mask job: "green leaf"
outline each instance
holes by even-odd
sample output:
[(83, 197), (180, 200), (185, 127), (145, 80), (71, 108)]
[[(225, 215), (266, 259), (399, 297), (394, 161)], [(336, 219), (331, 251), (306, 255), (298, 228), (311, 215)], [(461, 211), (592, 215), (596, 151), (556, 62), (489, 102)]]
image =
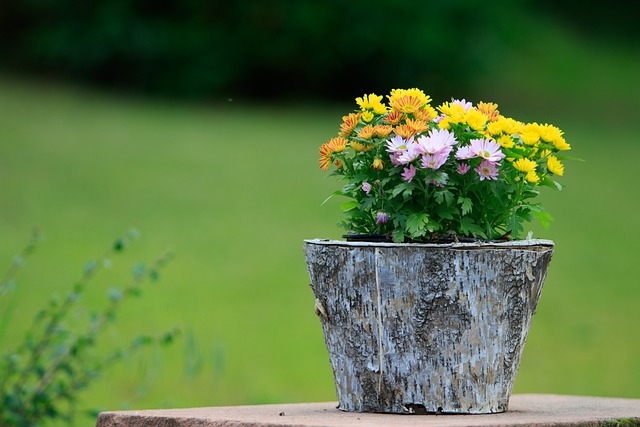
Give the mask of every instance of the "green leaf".
[(453, 220), (454, 218), (454, 214), (458, 213), (455, 207), (451, 207), (446, 205), (441, 205), (437, 207), (436, 212), (438, 217), (444, 219), (449, 220)]
[(424, 213), (414, 213), (408, 216), (406, 223), (405, 229), (411, 237), (418, 237), (426, 235), (426, 227), (429, 222), (429, 218), (428, 214)]
[(405, 237), (404, 233), (402, 229), (395, 229), (392, 234), (392, 238), (393, 242), (398, 243), (403, 243), (405, 239)]
[(461, 218), (460, 223), (460, 232), (464, 235), (473, 236), (475, 237), (486, 238), (486, 234), (485, 234), (483, 229), (470, 217), (465, 216)]
[(392, 190), (391, 196), (392, 198), (402, 193), (406, 196), (406, 194), (411, 195), (414, 187), (413, 183), (403, 182), (399, 184)]
[(335, 196), (339, 196), (343, 195), (343, 192), (341, 190), (337, 190), (332, 193), (323, 201), (321, 205), (323, 205), (326, 203)]
[(472, 212), (472, 200), (469, 198), (460, 196), (457, 201), (461, 206), (461, 211), (463, 216), (464, 216)]
[(437, 203), (442, 204), (443, 202), (447, 205), (452, 205), (454, 198), (454, 194), (447, 190), (439, 190), (434, 193), (434, 196)]
[(446, 184), (448, 180), (448, 175), (446, 172), (438, 171), (427, 177), (427, 185), (429, 185), (431, 180), (438, 184)]
[(534, 216), (534, 217), (538, 219), (542, 226), (546, 229), (549, 227), (550, 223), (554, 219), (552, 215), (545, 211), (537, 211), (535, 210), (530, 213)]
[(518, 238), (524, 230), (524, 227), (522, 226), (523, 218), (518, 214), (518, 210), (515, 210), (510, 217), (507, 223), (507, 232), (510, 232), (511, 236), (515, 238)]
[(362, 202), (361, 206), (361, 210), (366, 211), (370, 210), (375, 204), (376, 201), (374, 197), (372, 196), (367, 196)]
[(358, 201), (353, 200), (344, 203), (340, 205), (340, 209), (344, 212), (347, 212), (357, 208), (359, 205)]
[(548, 176), (545, 176), (540, 183), (540, 185), (543, 185), (554, 189), (555, 190), (561, 191), (564, 187), (559, 183), (553, 180)]

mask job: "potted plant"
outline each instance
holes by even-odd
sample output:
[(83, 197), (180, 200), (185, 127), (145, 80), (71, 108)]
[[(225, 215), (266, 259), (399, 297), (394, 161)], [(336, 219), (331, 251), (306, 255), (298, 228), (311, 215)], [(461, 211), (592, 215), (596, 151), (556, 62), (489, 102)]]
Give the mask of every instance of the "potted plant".
[(455, 100), (432, 108), (430, 97), (418, 89), (395, 89), (386, 98), (372, 94), (355, 99), (360, 109), (343, 117), (338, 135), (320, 146), (320, 167), (340, 179), (345, 185), (333, 194), (349, 198), (342, 206), (346, 241), (305, 240), (305, 255), (334, 377), (340, 409), (350, 411), (406, 413), (493, 413), (506, 411), (522, 352), (553, 251), (553, 241), (524, 238), (524, 223), (537, 218), (545, 227), (552, 218), (535, 199), (543, 185), (558, 190), (562, 188), (554, 179), (564, 174), (563, 153), (571, 148), (554, 125), (523, 122), (501, 115), (496, 104)]

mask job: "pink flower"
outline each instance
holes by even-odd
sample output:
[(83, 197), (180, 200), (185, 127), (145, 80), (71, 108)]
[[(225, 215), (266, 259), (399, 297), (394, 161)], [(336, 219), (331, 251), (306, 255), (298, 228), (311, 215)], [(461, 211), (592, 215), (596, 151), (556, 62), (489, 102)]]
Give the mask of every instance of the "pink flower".
[(480, 157), (491, 162), (497, 162), (505, 157), (504, 153), (502, 153), (499, 143), (489, 139), (483, 138), (481, 139), (474, 139), (470, 141), (470, 146), (471, 152), (473, 152), (475, 156)]
[(463, 100), (452, 100), (451, 104), (454, 105), (458, 105), (462, 106), (465, 111), (467, 111), (473, 107), (471, 106), (473, 106), (471, 102), (466, 101), (466, 99), (461, 99)]
[(481, 163), (474, 169), (480, 177), (481, 181), (486, 179), (491, 180), (497, 180), (497, 167), (496, 163), (494, 163), (485, 159), (481, 161)]
[(422, 159), (422, 168), (428, 168), (434, 170), (438, 169), (445, 163), (447, 159), (447, 155), (439, 154), (423, 154)]
[(364, 182), (362, 185), (362, 189), (367, 195), (371, 191), (372, 187), (368, 182)]
[(464, 163), (459, 163), (457, 166), (457, 170), (459, 174), (463, 175), (467, 173), (470, 169), (470, 167), (468, 164)]
[(476, 154), (473, 153), (470, 146), (459, 147), (455, 155), (455, 158), (460, 160), (464, 160), (469, 159), (476, 157)]
[(410, 182), (412, 181), (416, 174), (416, 170), (414, 166), (412, 164), (408, 166), (410, 167), (405, 167), (403, 172), (401, 176), (405, 181)]
[(387, 141), (387, 149), (386, 151), (390, 153), (394, 153), (398, 154), (407, 149), (408, 146), (413, 143), (413, 136), (405, 140), (402, 136), (397, 135)]
[(443, 154), (448, 155), (452, 149), (451, 147), (457, 143), (454, 134), (444, 129), (433, 129), (429, 131), (427, 136), (420, 136), (417, 141), (421, 154)]
[(407, 164), (418, 158), (421, 153), (420, 153), (418, 144), (412, 141), (397, 159), (400, 164)]
[(376, 223), (379, 224), (384, 224), (388, 222), (389, 218), (389, 214), (385, 212), (381, 211), (380, 211), (376, 213)]
[(402, 164), (399, 159), (400, 157), (400, 153), (393, 153), (391, 154), (390, 155), (390, 160), (394, 167), (398, 167), (398, 166), (402, 165)]

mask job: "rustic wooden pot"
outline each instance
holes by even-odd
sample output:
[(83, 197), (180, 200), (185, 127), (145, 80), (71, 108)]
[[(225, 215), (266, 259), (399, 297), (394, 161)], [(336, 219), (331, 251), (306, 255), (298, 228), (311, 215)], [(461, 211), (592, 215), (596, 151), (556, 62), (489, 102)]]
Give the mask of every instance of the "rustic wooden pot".
[(316, 298), (316, 312), (320, 318), (333, 372), (340, 409), (346, 411), (400, 413), (462, 413), (469, 414), (496, 413), (506, 411), (532, 317), (536, 308), (553, 250), (553, 241), (533, 240), (492, 243), (408, 244), (306, 240), (304, 247), (312, 288)]

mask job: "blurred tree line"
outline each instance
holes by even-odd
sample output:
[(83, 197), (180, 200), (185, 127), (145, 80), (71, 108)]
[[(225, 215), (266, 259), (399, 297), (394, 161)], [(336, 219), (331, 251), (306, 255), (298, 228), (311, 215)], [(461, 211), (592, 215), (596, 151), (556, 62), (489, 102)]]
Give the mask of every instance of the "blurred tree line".
[(161, 96), (201, 99), (236, 97), (255, 98), (346, 98), (372, 91), (385, 92), (394, 87), (420, 86), (428, 89), (432, 95), (448, 97), (472, 89), (476, 77), (491, 71), (491, 64), (507, 52), (515, 50), (524, 38), (535, 37), (537, 23), (553, 18), (579, 32), (637, 42), (639, 37), (634, 28), (634, 15), (613, 7), (594, 8), (549, 0), (512, 2), (507, 0), (488, 2), (473, 0), (392, 1), (386, 0), (245, 0), (239, 1), (167, 0), (23, 0), (18, 2), (0, 2), (0, 27), (4, 37), (0, 52), (0, 67), (5, 70), (65, 79)]

